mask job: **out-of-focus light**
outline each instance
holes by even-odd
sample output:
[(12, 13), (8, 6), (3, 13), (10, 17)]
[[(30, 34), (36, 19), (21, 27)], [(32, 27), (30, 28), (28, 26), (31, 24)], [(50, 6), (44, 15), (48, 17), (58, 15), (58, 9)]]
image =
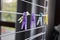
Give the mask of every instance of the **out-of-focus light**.
[(5, 3), (12, 3), (14, 1), (12, 0), (5, 0)]

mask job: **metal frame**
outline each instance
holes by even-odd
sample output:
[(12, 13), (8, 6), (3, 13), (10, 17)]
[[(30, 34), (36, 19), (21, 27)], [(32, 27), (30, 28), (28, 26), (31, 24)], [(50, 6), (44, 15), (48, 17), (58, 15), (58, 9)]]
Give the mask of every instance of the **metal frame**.
[(54, 25), (55, 13), (55, 1), (57, 0), (49, 0), (48, 3), (48, 25), (46, 33), (46, 40), (54, 40), (54, 36), (53, 35), (55, 31), (54, 30)]
[[(27, 3), (20, 0), (17, 1), (17, 11), (18, 13), (23, 13), (23, 12), (28, 10), (29, 12), (31, 12), (31, 4), (28, 4)], [(17, 19), (16, 19), (16, 24), (15, 23), (10, 23), (10, 22), (3, 22), (3, 21), (0, 21), (0, 27), (1, 25), (4, 25), (4, 26), (15, 26), (16, 27), (16, 33), (17, 31), (21, 31), (20, 27), (21, 28), (21, 24), (18, 23), (18, 20), (20, 18), (21, 15), (18, 14), (16, 14), (16, 17)], [(24, 40), (26, 38), (30, 36), (30, 31), (29, 32), (19, 33), (16, 34), (16, 40)], [(30, 22), (29, 21), (30, 21), (30, 16), (28, 17), (29, 20), (28, 20), (28, 26), (31, 26), (29, 25)], [(39, 33), (41, 29), (38, 30), (36, 30), (36, 32), (35, 33)], [(39, 38), (36, 38), (36, 40), (39, 40), (40, 39), (40, 37)], [(31, 0), (28, 0), (29, 2), (32, 2)], [(10, 25), (7, 25), (9, 23)], [(30, 6), (28, 7), (28, 6)], [(27, 34), (29, 34), (27, 35)], [(1, 2), (0, 2), (1, 3)], [(1, 17), (0, 17), (1, 18)], [(29, 27), (28, 27), (29, 28)], [(35, 40), (35, 39), (34, 40)]]
[[(19, 0), (17, 0), (17, 12), (19, 13), (23, 13), (25, 11), (29, 11), (29, 13), (31, 13), (31, 9), (32, 5), (23, 1)], [(17, 33), (16, 36), (16, 40), (23, 40), (27, 38), (28, 37), (30, 37), (30, 31), (22, 33)], [(19, 19), (21, 15), (18, 15), (17, 13), (16, 17), (17, 15), (16, 19), (17, 17), (15, 26), (16, 28), (16, 32), (19, 31), (21, 31), (20, 27), (21, 29), (21, 22), (19, 25), (18, 19)], [(29, 27), (30, 25), (30, 16), (28, 16), (28, 28), (31, 28)], [(42, 31), (39, 31), (42, 29), (38, 29), (37, 31), (36, 29), (34, 33), (36, 34)], [(39, 40), (41, 38), (39, 37), (35, 39), (33, 40)], [(32, 2), (32, 0), (27, 0), (30, 2)], [(36, 13), (41, 13), (37, 11)], [(38, 18), (37, 19), (38, 21)]]

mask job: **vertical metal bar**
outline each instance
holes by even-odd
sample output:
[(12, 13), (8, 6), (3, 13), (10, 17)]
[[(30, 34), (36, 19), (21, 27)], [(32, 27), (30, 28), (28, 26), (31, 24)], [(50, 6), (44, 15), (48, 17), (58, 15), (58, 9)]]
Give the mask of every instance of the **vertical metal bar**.
[[(20, 0), (17, 0), (17, 12), (21, 13), (26, 12), (26, 3)], [(16, 28), (16, 32), (19, 31), (21, 31), (25, 29), (21, 29), (21, 27), (22, 23), (19, 23), (18, 20), (22, 15), (18, 15), (17, 13), (16, 18), (16, 22), (15, 26)], [(25, 32), (21, 33), (17, 33), (16, 36), (16, 40), (24, 40), (25, 38)]]
[(55, 10), (55, 0), (49, 0), (48, 3), (48, 25), (46, 33), (46, 40), (53, 40), (53, 34), (54, 30), (53, 32), (54, 28), (54, 22)]
[[(46, 8), (44, 8), (44, 15), (48, 14), (47, 13), (47, 3), (46, 4), (47, 0), (44, 0), (44, 5)], [(46, 28), (47, 24), (45, 22), (45, 28), (42, 28), (42, 32), (46, 32)], [(46, 40), (45, 39), (46, 34), (42, 35), (42, 40)], [(43, 23), (44, 25), (44, 22)]]
[[(41, 8), (41, 7), (36, 7), (37, 8), (37, 11), (36, 14), (41, 14), (42, 13), (43, 14), (44, 12), (43, 12), (44, 11), (44, 8)], [(37, 4), (39, 4), (39, 5), (44, 5), (44, 0), (37, 0), (36, 2), (37, 2)], [(40, 33), (40, 32), (42, 32), (42, 31), (44, 28), (38, 29), (36, 30), (36, 34)], [(42, 39), (42, 36), (35, 38), (34, 40), (44, 40)], [(41, 18), (40, 17), (37, 17), (37, 19), (36, 20), (39, 20), (42, 19), (42, 17)], [(40, 27), (41, 26), (42, 26), (41, 23), (39, 23), (39, 25), (36, 25)], [(42, 21), (43, 22), (43, 20)], [(41, 22), (39, 21), (39, 22)], [(40, 19), (39, 18), (40, 18)], [(43, 23), (42, 23), (43, 24)]]
[[(1, 35), (1, 24), (0, 24), (0, 35)], [(1, 10), (1, 0), (0, 0), (0, 10)], [(0, 13), (0, 21), (1, 21), (1, 13)], [(1, 40), (1, 37), (0, 37), (0, 40)], [(1, 22), (0, 22), (1, 23)]]
[[(33, 13), (36, 14), (36, 6), (32, 5), (31, 12), (32, 15)], [(35, 30), (32, 30), (30, 36), (33, 36), (35, 34)], [(31, 0), (33, 1), (31, 2), (36, 4), (36, 0)], [(37, 23), (33, 23), (33, 27), (32, 25), (31, 29), (34, 28), (34, 24), (37, 25), (35, 24)], [(31, 20), (30, 19), (30, 21), (31, 21)], [(31, 27), (31, 24), (30, 25)], [(35, 26), (35, 28), (36, 28), (36, 27)]]

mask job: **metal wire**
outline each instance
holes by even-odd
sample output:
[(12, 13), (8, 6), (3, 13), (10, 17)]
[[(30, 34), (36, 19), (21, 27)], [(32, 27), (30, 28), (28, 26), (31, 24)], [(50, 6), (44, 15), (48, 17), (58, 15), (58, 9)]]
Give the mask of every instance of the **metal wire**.
[(24, 40), (31, 40), (44, 34), (45, 34), (45, 32), (41, 32), (43, 33), (40, 33), (31, 37), (30, 37)]
[(5, 13), (12, 14), (19, 14), (24, 15), (21, 13), (16, 12), (4, 11), (0, 10), (1, 13)]
[[(12, 14), (18, 14), (23, 15), (23, 13), (13, 12), (6, 11), (2, 11), (0, 10), (1, 13), (5, 13)], [(35, 14), (35, 16), (40, 16), (39, 14)], [(46, 16), (45, 14), (41, 16)], [(31, 15), (30, 13), (29, 15)]]
[(36, 4), (28, 1), (22, 0), (20, 0), (30, 4), (43, 8), (47, 8), (41, 5)]
[(34, 28), (21, 31), (9, 33), (7, 34), (0, 35), (0, 37), (6, 37), (6, 36), (14, 34), (23, 32), (33, 30), (41, 28), (45, 28), (45, 26), (42, 26)]
[[(45, 6), (39, 5), (28, 1), (22, 0), (20, 0), (30, 4), (43, 8), (47, 8)], [(15, 12), (3, 11), (1, 9), (0, 12), (4, 13), (5, 12), (5, 13), (14, 14), (18, 14), (23, 15), (23, 13)], [(36, 16), (40, 16), (39, 14), (35, 14)], [(41, 16), (46, 16), (45, 14)]]

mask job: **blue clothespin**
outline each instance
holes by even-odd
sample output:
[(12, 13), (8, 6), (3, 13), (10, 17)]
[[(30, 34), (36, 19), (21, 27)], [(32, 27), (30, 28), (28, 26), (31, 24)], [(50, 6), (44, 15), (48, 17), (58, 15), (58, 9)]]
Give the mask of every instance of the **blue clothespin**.
[(36, 26), (36, 18), (34, 13), (32, 13), (31, 16), (31, 25), (30, 23), (31, 28), (35, 28)]
[(21, 29), (23, 29), (23, 27), (26, 31), (27, 27), (27, 15), (25, 11), (23, 14), (23, 20)]
[(41, 26), (43, 25), (43, 13), (40, 13), (40, 16), (38, 20), (37, 25), (39, 24), (39, 21)]

